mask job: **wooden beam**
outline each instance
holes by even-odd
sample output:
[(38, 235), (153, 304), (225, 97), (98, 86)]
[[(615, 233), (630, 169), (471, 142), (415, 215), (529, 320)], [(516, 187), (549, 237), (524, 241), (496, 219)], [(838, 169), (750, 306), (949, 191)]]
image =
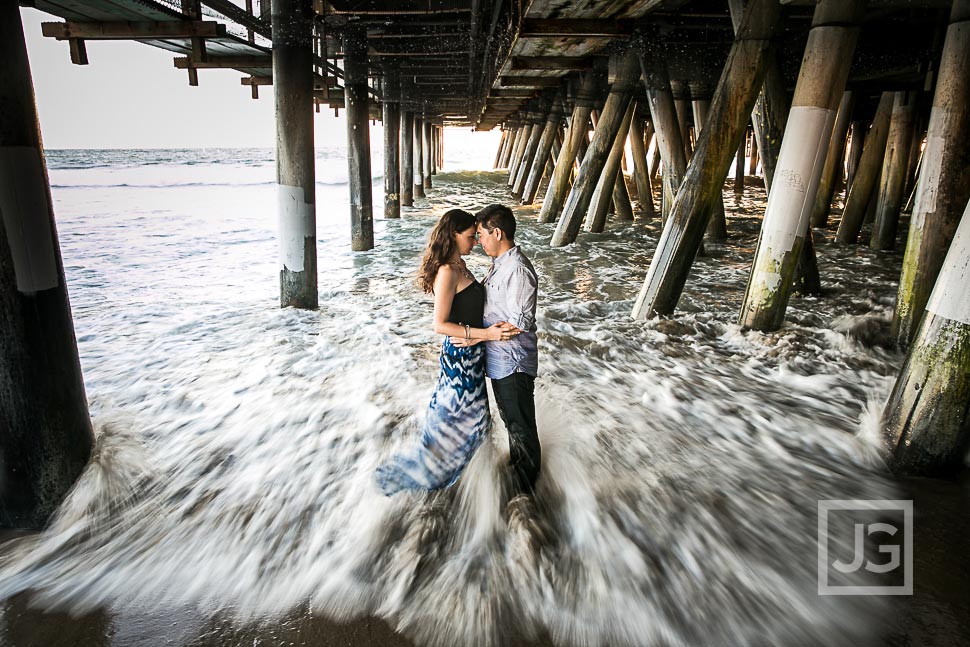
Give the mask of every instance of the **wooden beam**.
[(592, 65), (591, 59), (584, 57), (546, 56), (513, 56), (511, 59), (511, 70), (556, 70), (569, 71), (590, 69)]
[(522, 20), (522, 26), (519, 32), (519, 38), (581, 37), (608, 37), (612, 38), (627, 36), (633, 34), (633, 22), (625, 20), (597, 19), (527, 19)]
[(545, 88), (558, 87), (561, 82), (561, 77), (547, 76), (549, 77), (527, 76), (502, 76), (500, 82), (502, 86), (509, 87), (528, 87)]
[(171, 38), (220, 38), (226, 36), (226, 26), (214, 21), (125, 21), (103, 22), (77, 22), (69, 21), (64, 23), (50, 22), (42, 23), (42, 35), (60, 40), (78, 39), (95, 40), (129, 40)]
[(86, 65), (89, 63), (84, 40), (77, 38), (72, 38), (68, 40), (70, 49), (70, 54), (72, 63), (78, 65)]
[(515, 98), (528, 99), (537, 97), (538, 93), (534, 90), (523, 88), (494, 88), (489, 91), (488, 101), (490, 102), (497, 98)]
[(261, 68), (272, 69), (272, 56), (266, 56), (210, 56), (208, 61), (194, 61), (187, 57), (176, 57), (174, 60), (174, 66), (178, 69), (230, 69), (253, 68)]

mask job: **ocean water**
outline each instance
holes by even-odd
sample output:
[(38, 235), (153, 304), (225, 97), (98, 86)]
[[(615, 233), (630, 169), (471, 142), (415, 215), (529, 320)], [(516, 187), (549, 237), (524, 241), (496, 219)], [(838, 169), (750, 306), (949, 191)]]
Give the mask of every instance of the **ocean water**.
[[(320, 308), (314, 312), (279, 309), (273, 150), (47, 151), (58, 230), (97, 445), (90, 465), (46, 532), (19, 539), (0, 555), (0, 599), (24, 592), (39, 610), (194, 609), (241, 625), (283, 617), (300, 607), (341, 622), (376, 615), (420, 645), (504, 645), (514, 636), (566, 645), (839, 644), (877, 639), (892, 609), (879, 597), (830, 597), (817, 594), (817, 524), (820, 499), (897, 499), (875, 446), (878, 415), (903, 358), (884, 347), (900, 259), (818, 241), (824, 296), (793, 298), (785, 328), (773, 334), (743, 331), (735, 324), (765, 201), (764, 190), (752, 185), (741, 199), (724, 192), (731, 238), (697, 259), (676, 317), (641, 322), (628, 317), (660, 232), (657, 222), (615, 223), (562, 249), (547, 247), (553, 226), (536, 223), (537, 207), (517, 207), (520, 243), (539, 271), (540, 374), (537, 404), (544, 463), (535, 509), (508, 513), (505, 489), (507, 438), (500, 421), (455, 488), (439, 493), (381, 497), (374, 484), (374, 467), (417, 433), (434, 384), (440, 340), (431, 329), (431, 302), (413, 282), (425, 239), (437, 216), (453, 206), (475, 209), (507, 198), (503, 173), (471, 169), (491, 167), (496, 137), (481, 144), (466, 134), (446, 149), (446, 169), (434, 177), (434, 188), (399, 220), (381, 219), (380, 150), (375, 150), (375, 250), (350, 252), (346, 166), (341, 149), (318, 151), (317, 213)], [(467, 264), (481, 278), (489, 260), (477, 249)], [(873, 583), (875, 574), (842, 575), (844, 583)]]

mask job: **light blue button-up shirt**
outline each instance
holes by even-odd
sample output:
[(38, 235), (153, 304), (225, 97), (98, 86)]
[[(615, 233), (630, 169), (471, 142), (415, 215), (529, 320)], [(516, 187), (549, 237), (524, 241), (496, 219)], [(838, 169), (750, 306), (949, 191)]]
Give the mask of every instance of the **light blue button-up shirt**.
[(486, 374), (493, 379), (501, 379), (519, 371), (536, 377), (538, 373), (538, 361), (536, 316), (538, 277), (529, 259), (516, 246), (494, 259), (492, 266), (483, 282), (486, 290), (484, 314), (484, 325), (489, 326), (501, 321), (507, 321), (524, 332), (507, 341), (486, 341)]

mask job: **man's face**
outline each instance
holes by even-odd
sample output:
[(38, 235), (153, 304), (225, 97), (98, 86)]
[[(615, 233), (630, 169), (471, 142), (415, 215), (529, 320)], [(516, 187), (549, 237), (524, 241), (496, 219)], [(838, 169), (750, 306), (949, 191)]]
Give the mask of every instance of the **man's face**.
[(479, 241), (483, 249), (488, 256), (493, 257), (497, 256), (495, 252), (497, 247), (499, 229), (490, 230), (480, 224), (478, 226), (478, 231)]

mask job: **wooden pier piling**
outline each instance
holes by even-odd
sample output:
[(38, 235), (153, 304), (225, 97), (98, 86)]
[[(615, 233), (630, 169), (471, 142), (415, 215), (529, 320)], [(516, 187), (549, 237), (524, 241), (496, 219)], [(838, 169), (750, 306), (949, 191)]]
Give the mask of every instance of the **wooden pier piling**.
[(525, 123), (518, 130), (515, 147), (509, 167), (509, 175), (507, 181), (507, 186), (511, 191), (518, 175), (519, 168), (524, 157), (526, 146), (531, 135), (533, 123)]
[(903, 190), (905, 186), (909, 160), (909, 149), (911, 145), (915, 103), (915, 92), (896, 92), (892, 112), (878, 191), (875, 219), (870, 240), (870, 248), (878, 250), (890, 250), (895, 248), (899, 218), (904, 199)]
[(594, 99), (598, 85), (597, 78), (591, 70), (582, 76), (580, 87), (577, 93), (563, 145), (556, 159), (555, 168), (544, 198), (538, 219), (540, 223), (551, 223), (559, 219), (571, 183), (570, 179), (578, 156), (583, 143), (588, 141), (587, 136)]
[(554, 247), (560, 247), (574, 242), (590, 205), (595, 187), (625, 116), (640, 75), (640, 66), (638, 54), (635, 48), (630, 48), (619, 57), (614, 80), (596, 128), (594, 135), (565, 204), (550, 244)]
[[(723, 241), (727, 239), (727, 227), (723, 201), (723, 197), (719, 200), (715, 200), (713, 206), (712, 211), (709, 217), (706, 234), (708, 238), (713, 241)], [(707, 121), (710, 105), (710, 101), (705, 99), (692, 100), (692, 106), (695, 126), (695, 130), (699, 136)], [(722, 187), (724, 180), (722, 179)]]
[(914, 335), (960, 219), (961, 206), (970, 200), (970, 157), (967, 152), (966, 142), (970, 141), (970, 76), (966, 73), (970, 66), (970, 0), (957, 0), (952, 8), (937, 80), (921, 166), (892, 324), (893, 335), (899, 347), (906, 348)]
[(414, 174), (414, 148), (413, 144), (414, 130), (414, 117), (411, 111), (402, 112), (401, 118), (400, 139), (401, 167), (400, 172), (400, 201), (402, 206), (413, 206), (414, 190), (413, 178)]
[(425, 167), (424, 156), (425, 154), (423, 142), (424, 138), (424, 119), (415, 112), (413, 127), (413, 168), (414, 172), (413, 179), (413, 191), (414, 197), (422, 198), (426, 197), (425, 188), (424, 165)]
[(863, 150), (847, 197), (841, 221), (836, 236), (836, 242), (843, 244), (853, 244), (857, 242), (879, 179), (886, 145), (894, 97), (893, 92), (883, 92), (871, 126), (866, 135)]
[[(647, 218), (653, 218), (655, 214), (649, 166), (647, 158), (647, 149), (645, 143), (648, 139), (642, 119), (635, 116), (631, 123), (631, 128), (629, 136), (634, 169), (634, 178), (637, 189), (637, 196), (641, 214)], [(650, 134), (652, 137), (652, 128), (648, 123), (646, 128), (650, 129)]]
[(0, 169), (0, 320), (3, 324), (0, 345), (0, 528), (42, 529), (84, 469), (94, 442), (59, 244), (27, 52), (18, 2), (0, 2)]
[(367, 251), (374, 247), (373, 214), (373, 198), (370, 150), (369, 121), (370, 117), (368, 85), (367, 40), (365, 30), (351, 28), (344, 33), (345, 97), (345, 106), (347, 118), (349, 180), (351, 216), (351, 248), (355, 251)]
[(682, 292), (693, 261), (701, 245), (704, 231), (715, 204), (721, 201), (724, 181), (738, 142), (746, 127), (764, 78), (766, 56), (779, 21), (780, 9), (778, 0), (751, 0), (746, 7), (715, 93), (708, 121), (672, 206), (670, 217), (664, 229), (632, 313), (634, 318), (641, 319), (657, 314), (671, 314), (675, 308)]
[(503, 128), (501, 131), (500, 141), (496, 151), (495, 159), (493, 165), (493, 170), (500, 168), (500, 162), (503, 156), (504, 150), (508, 140), (508, 130)]
[[(623, 220), (632, 220), (629, 196), (622, 193), (618, 187), (625, 186), (621, 168), (621, 159), (624, 150), (624, 146), (635, 109), (635, 103), (631, 102), (617, 132), (605, 164), (596, 185), (584, 223), (584, 228), (587, 232), (600, 233), (604, 230), (610, 206), (615, 203), (617, 207), (617, 218)], [(622, 209), (623, 216), (619, 216)]]
[(847, 135), (851, 120), (851, 115), (854, 105), (854, 93), (850, 91), (845, 91), (840, 103), (821, 177), (812, 216), (812, 226), (818, 228), (824, 228), (828, 226), (828, 218), (837, 183), (837, 176), (841, 177)]
[(311, 24), (302, 14), (298, 0), (272, 0), (273, 48), (272, 52), (277, 142), (277, 191), (280, 246), (280, 307), (318, 308), (315, 206), (315, 162), (313, 130), (313, 84), (311, 48)]
[(523, 154), (522, 160), (517, 171), (516, 177), (511, 189), (513, 199), (517, 201), (521, 199), (524, 192), (526, 183), (533, 168), (538, 162), (537, 156), (539, 145), (547, 125), (546, 119), (551, 103), (547, 95), (542, 101), (541, 108), (529, 115), (533, 121), (529, 136)]
[(845, 190), (847, 196), (851, 189), (861, 158), (863, 152), (864, 142), (868, 128), (868, 123), (863, 119), (857, 119), (852, 122), (846, 154), (846, 175)]
[(557, 94), (552, 101), (537, 146), (537, 150), (534, 163), (524, 184), (521, 200), (521, 204), (530, 204), (534, 202), (552, 150), (555, 139), (558, 133), (563, 114), (562, 99), (561, 94)]
[(389, 67), (385, 72), (385, 96), (383, 104), (383, 110), (384, 178), (385, 197), (384, 202), (384, 218), (400, 218), (401, 197), (400, 184), (400, 134), (401, 116), (399, 99), (400, 93), (398, 69)]
[(890, 465), (896, 472), (920, 475), (940, 475), (960, 469), (970, 446), (970, 202), (966, 207), (924, 311), (902, 369), (883, 412), (884, 437), (890, 452)]
[(422, 137), (423, 143), (422, 147), (424, 152), (423, 161), (424, 166), (423, 181), (423, 185), (426, 190), (433, 188), (432, 181), (432, 176), (434, 173), (434, 145), (432, 131), (432, 125), (430, 120), (424, 119), (422, 125)]
[(822, 168), (857, 40), (864, 4), (861, 0), (820, 0), (816, 8), (779, 156), (774, 185), (770, 191), (760, 237), (739, 320), (742, 326), (766, 331), (776, 329), (782, 324), (799, 258), (808, 229)]
[(654, 128), (658, 151), (663, 164), (662, 183), (662, 199), (661, 210), (663, 221), (667, 221), (674, 196), (679, 188), (686, 171), (687, 163), (681, 131), (667, 69), (658, 35), (654, 33), (649, 35), (641, 44), (641, 65), (651, 117)]
[[(770, 192), (772, 182), (791, 106), (791, 101), (786, 91), (777, 57), (776, 49), (773, 45), (766, 54), (764, 77), (760, 91), (751, 115), (753, 137), (751, 145), (751, 164), (748, 175), (755, 175), (759, 157), (762, 165), (766, 191)], [(728, 5), (734, 30), (737, 34), (746, 0), (729, 0)]]
[(739, 144), (735, 164), (735, 173), (733, 190), (736, 196), (742, 195), (744, 191), (745, 175), (746, 157), (747, 145), (749, 137), (746, 131)]

